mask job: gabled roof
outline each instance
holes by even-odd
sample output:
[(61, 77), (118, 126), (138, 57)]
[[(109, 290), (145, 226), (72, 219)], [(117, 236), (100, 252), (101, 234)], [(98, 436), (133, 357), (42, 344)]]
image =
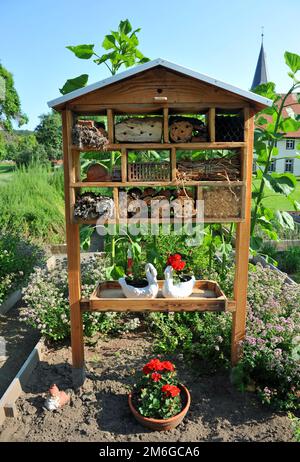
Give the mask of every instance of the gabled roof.
[(96, 90), (120, 81), (127, 78), (141, 73), (159, 66), (177, 72), (205, 83), (210, 84), (240, 96), (261, 105), (270, 106), (272, 105), (272, 101), (266, 98), (249, 91), (243, 90), (205, 75), (193, 70), (181, 66), (160, 58), (137, 66), (113, 76), (80, 89), (74, 91), (48, 102), (49, 107), (54, 108), (59, 105), (66, 103), (74, 99)]
[(264, 49), (263, 42), (262, 42), (260, 51), (256, 68), (251, 88), (252, 89), (263, 83), (267, 83), (268, 80), (267, 75), (267, 71), (265, 55)]

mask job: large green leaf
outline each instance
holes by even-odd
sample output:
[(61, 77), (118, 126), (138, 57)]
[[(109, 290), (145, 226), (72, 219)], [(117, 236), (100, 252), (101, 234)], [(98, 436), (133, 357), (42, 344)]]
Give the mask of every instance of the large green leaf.
[(300, 57), (298, 54), (292, 53), (286, 51), (284, 55), (285, 59), (285, 61), (288, 66), (292, 71), (294, 73), (296, 73), (299, 69), (300, 71)]
[(281, 121), (280, 126), (279, 124), (280, 129), (284, 131), (286, 133), (291, 132), (298, 131), (300, 127), (300, 122), (299, 122), (294, 119), (290, 117)]
[(102, 47), (106, 50), (108, 50), (114, 48), (115, 48), (115, 42), (116, 40), (114, 36), (112, 35), (106, 35), (102, 43)]
[(253, 92), (260, 95), (270, 99), (275, 100), (277, 97), (277, 95), (275, 91), (275, 83), (271, 82), (269, 82), (261, 84), (254, 88)]
[(130, 33), (132, 31), (132, 27), (130, 21), (127, 19), (123, 21), (121, 20), (118, 27), (120, 32), (126, 34)]
[(81, 44), (83, 45), (73, 46), (67, 46), (66, 48), (72, 51), (76, 56), (77, 57), (81, 59), (89, 59), (93, 56), (94, 52), (94, 44)]
[(296, 180), (294, 176), (294, 175), (286, 173), (287, 174), (281, 174), (271, 173), (273, 174), (268, 174), (264, 175), (263, 180), (268, 188), (272, 190), (276, 193), (284, 194), (285, 196), (289, 196), (294, 190), (297, 184)]
[(60, 91), (62, 94), (66, 94), (78, 89), (86, 86), (87, 82), (89, 77), (88, 74), (83, 74), (73, 79), (68, 79), (64, 85), (60, 90)]
[(276, 213), (276, 217), (280, 225), (284, 228), (294, 229), (294, 221), (292, 217), (288, 212), (284, 211), (279, 211), (279, 209)]

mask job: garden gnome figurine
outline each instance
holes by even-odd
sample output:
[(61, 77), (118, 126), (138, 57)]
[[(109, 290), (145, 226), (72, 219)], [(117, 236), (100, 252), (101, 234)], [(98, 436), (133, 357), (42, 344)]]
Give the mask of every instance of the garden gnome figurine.
[(48, 394), (45, 404), (46, 409), (50, 411), (54, 411), (68, 403), (70, 399), (70, 396), (65, 393), (64, 391), (60, 391), (56, 385), (57, 384), (53, 384), (50, 388)]

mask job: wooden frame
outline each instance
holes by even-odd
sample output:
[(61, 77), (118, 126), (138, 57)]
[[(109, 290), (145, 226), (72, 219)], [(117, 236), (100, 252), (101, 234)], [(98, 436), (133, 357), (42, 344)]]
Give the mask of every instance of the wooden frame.
[[(205, 311), (209, 310), (218, 311), (226, 310), (232, 312), (232, 365), (236, 364), (241, 354), (240, 343), (245, 335), (249, 244), (250, 232), (251, 192), (253, 148), (254, 114), (262, 108), (263, 103), (257, 103), (254, 97), (252, 102), (243, 97), (225, 90), (216, 90), (213, 84), (195, 81), (192, 77), (184, 77), (168, 72), (165, 77), (162, 69), (158, 68), (132, 78), (133, 82), (128, 79), (75, 98), (68, 103), (58, 104), (56, 108), (62, 112), (63, 129), (66, 226), (68, 261), (69, 296), (71, 315), (71, 334), (74, 381), (75, 386), (82, 384), (84, 379), (84, 351), (82, 317), (82, 312), (95, 310), (140, 311), (186, 311)], [(234, 289), (234, 299), (210, 302), (191, 298), (172, 301), (165, 299), (143, 300), (117, 299), (99, 299), (96, 290), (89, 300), (82, 299), (81, 294), (79, 225), (82, 221), (73, 219), (75, 195), (79, 188), (88, 186), (113, 188), (113, 199), (117, 202), (119, 188), (135, 186), (176, 186), (176, 150), (181, 149), (239, 149), (241, 160), (241, 181), (230, 182), (230, 186), (242, 186), (242, 207), (241, 218), (204, 219), (206, 223), (237, 222), (236, 247), (236, 263)], [(121, 181), (88, 183), (80, 181), (80, 151), (90, 151), (71, 145), (72, 113), (77, 114), (107, 114), (109, 144), (106, 150), (119, 150), (121, 154)], [(163, 113), (163, 143), (114, 143), (114, 115), (119, 114)], [(130, 149), (140, 150), (147, 149), (168, 149), (170, 153), (170, 181), (160, 182), (127, 182), (127, 154)], [(177, 144), (169, 142), (168, 119), (170, 113), (194, 114), (198, 111), (206, 111), (209, 136), (209, 141), (201, 143), (183, 143)], [(244, 115), (244, 140), (240, 142), (216, 142), (215, 127), (216, 108), (240, 109)], [(188, 186), (195, 186), (195, 197), (199, 200), (203, 198), (203, 187), (208, 186), (220, 187), (228, 185), (228, 181), (190, 181)], [(159, 99), (155, 93), (157, 87), (163, 91), (164, 100)], [(115, 221), (121, 223), (120, 215), (117, 210)], [(96, 223), (95, 219), (83, 223)]]

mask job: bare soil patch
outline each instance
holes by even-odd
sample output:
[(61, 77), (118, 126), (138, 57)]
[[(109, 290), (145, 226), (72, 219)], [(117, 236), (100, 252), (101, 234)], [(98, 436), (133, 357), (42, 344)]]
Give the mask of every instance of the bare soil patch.
[[(101, 339), (86, 348), (87, 378), (83, 387), (75, 393), (72, 389), (70, 358), (72, 353), (68, 344), (52, 349), (47, 347), (42, 361), (35, 369), (23, 394), (17, 403), (19, 415), (16, 419), (7, 419), (0, 431), (0, 441), (95, 441), (99, 442), (132, 441), (156, 442), (171, 441), (292, 441), (292, 430), (290, 421), (284, 413), (275, 413), (267, 407), (263, 407), (252, 393), (240, 393), (231, 385), (228, 372), (221, 372), (211, 375), (204, 374), (200, 364), (188, 365), (180, 354), (172, 358), (176, 363), (182, 382), (190, 389), (192, 400), (191, 408), (182, 424), (174, 430), (162, 433), (149, 431), (140, 426), (134, 419), (129, 410), (127, 402), (127, 393), (134, 380), (133, 373), (153, 356), (151, 341), (146, 333), (136, 334), (131, 333), (106, 341)], [(43, 409), (45, 393), (53, 381), (62, 389), (71, 392), (71, 402), (58, 412), (52, 413)]]

